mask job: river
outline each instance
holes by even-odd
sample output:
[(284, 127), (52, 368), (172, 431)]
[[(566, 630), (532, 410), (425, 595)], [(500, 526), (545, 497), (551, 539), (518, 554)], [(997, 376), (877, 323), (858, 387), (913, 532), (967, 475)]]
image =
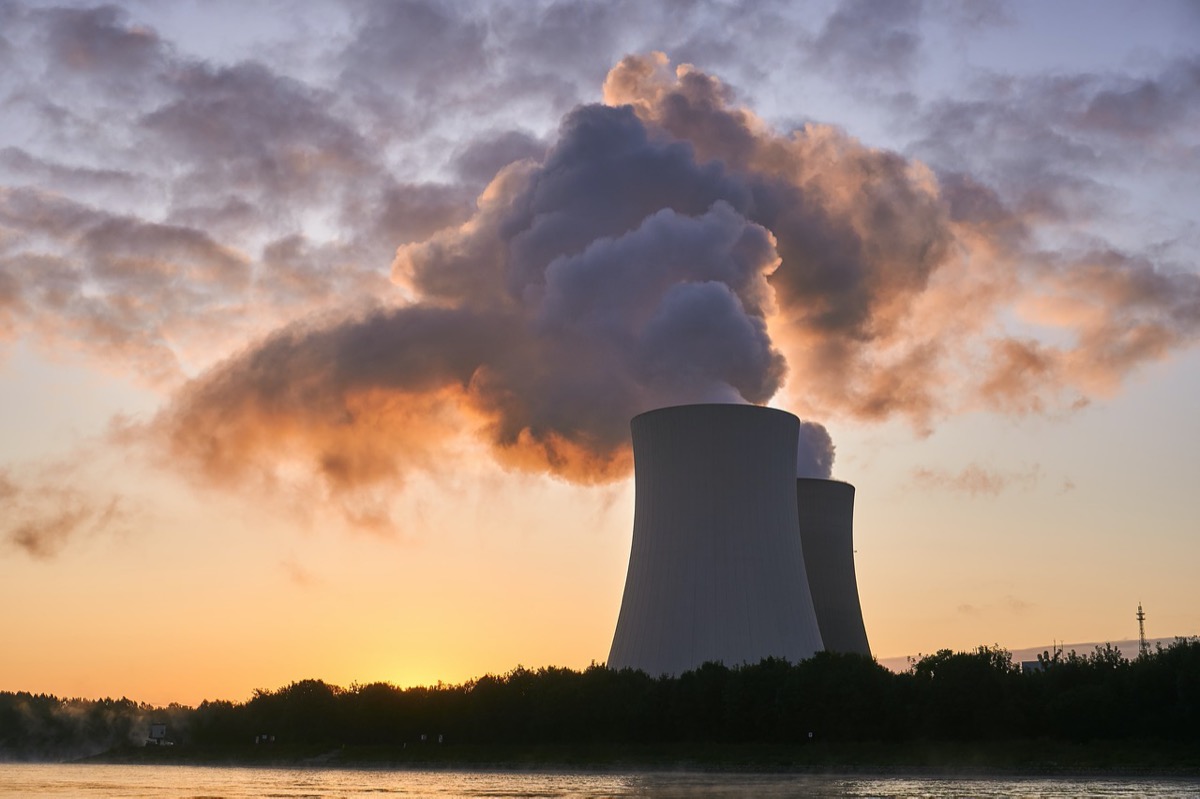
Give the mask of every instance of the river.
[(1104, 778), (963, 778), (778, 775), (668, 772), (626, 773), (460, 771), (92, 765), (0, 764), (0, 799), (57, 797), (119, 799), (374, 799), (385, 797), (486, 797), (490, 799), (570, 797), (580, 799), (635, 797), (642, 799), (728, 799), (732, 797), (856, 797), (886, 799), (945, 799), (963, 797), (1011, 798), (1016, 797), (1200, 797), (1200, 779)]

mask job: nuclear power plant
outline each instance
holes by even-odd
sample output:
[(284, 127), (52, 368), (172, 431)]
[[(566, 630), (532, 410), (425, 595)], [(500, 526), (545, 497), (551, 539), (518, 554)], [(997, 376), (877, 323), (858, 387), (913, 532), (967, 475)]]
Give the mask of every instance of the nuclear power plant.
[(824, 649), (869, 654), (854, 574), (852, 534), (853, 486), (835, 481), (795, 478), (800, 419), (784, 411), (754, 405), (706, 404), (664, 408), (641, 414), (631, 421), (635, 474), (635, 505), (632, 547), (621, 607), (607, 666), (639, 669), (653, 676), (677, 675), (713, 660), (731, 666), (758, 662), (768, 656), (800, 661)]
[(841, 481), (807, 478), (796, 478), (796, 501), (808, 583), (824, 648), (829, 651), (861, 654), (869, 657), (870, 653), (858, 595), (852, 538), (854, 486)]

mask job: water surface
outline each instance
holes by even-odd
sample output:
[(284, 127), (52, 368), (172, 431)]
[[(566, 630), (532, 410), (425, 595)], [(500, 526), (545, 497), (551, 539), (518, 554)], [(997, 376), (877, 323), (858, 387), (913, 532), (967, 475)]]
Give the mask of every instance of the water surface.
[(1047, 797), (1053, 799), (1072, 797), (1200, 797), (1200, 779), (953, 778), (727, 774), (672, 772), (631, 773), (451, 771), (160, 766), (0, 764), (0, 799), (57, 797), (123, 799), (384, 799), (391, 797), (488, 797), (493, 799), (568, 797), (583, 799), (631, 797), (658, 799), (757, 797), (859, 797), (875, 799), (918, 799)]

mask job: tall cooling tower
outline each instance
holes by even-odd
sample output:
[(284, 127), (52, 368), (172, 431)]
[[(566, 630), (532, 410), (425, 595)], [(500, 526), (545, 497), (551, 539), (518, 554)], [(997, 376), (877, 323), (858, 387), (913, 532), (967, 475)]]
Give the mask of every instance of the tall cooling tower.
[(796, 497), (807, 576), (822, 640), (828, 651), (870, 655), (856, 582), (852, 536), (855, 487), (847, 483), (822, 479), (798, 478), (796, 482)]
[(799, 420), (790, 413), (758, 406), (710, 404), (665, 408), (638, 415), (631, 422), (635, 468), (635, 511), (631, 555), (620, 613), (608, 661), (609, 668), (638, 668), (652, 675), (677, 675), (711, 660), (733, 665), (756, 663), (769, 655), (798, 662), (823, 648), (807, 580), (796, 505), (795, 468)]

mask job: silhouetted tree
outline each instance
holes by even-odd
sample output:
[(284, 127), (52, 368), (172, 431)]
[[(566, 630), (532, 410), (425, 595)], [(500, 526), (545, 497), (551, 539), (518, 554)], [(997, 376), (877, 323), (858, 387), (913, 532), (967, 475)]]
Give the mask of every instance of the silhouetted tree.
[(381, 682), (341, 689), (318, 680), (302, 680), (274, 691), (258, 690), (248, 702), (206, 701), (195, 707), (152, 708), (126, 699), (63, 700), (47, 695), (0, 692), (0, 759), (54, 759), (92, 753), (144, 740), (150, 722), (168, 723), (176, 739), (186, 745), (246, 745), (262, 734), (275, 735), (278, 743), (399, 745), (444, 735), (449, 743), (720, 742), (803, 741), (811, 731), (821, 740), (855, 741), (1045, 739), (1200, 739), (1200, 639), (1182, 639), (1131, 662), (1109, 645), (1088, 653), (1045, 656), (1041, 670), (1021, 674), (1001, 647), (981, 647), (969, 652), (940, 651), (917, 660), (907, 672), (894, 674), (867, 657), (823, 652), (796, 664), (773, 658), (734, 669), (712, 662), (672, 679), (593, 664), (583, 671), (551, 667), (532, 670), (520, 666), (503, 675), (486, 675), (462, 685), (400, 688)]

